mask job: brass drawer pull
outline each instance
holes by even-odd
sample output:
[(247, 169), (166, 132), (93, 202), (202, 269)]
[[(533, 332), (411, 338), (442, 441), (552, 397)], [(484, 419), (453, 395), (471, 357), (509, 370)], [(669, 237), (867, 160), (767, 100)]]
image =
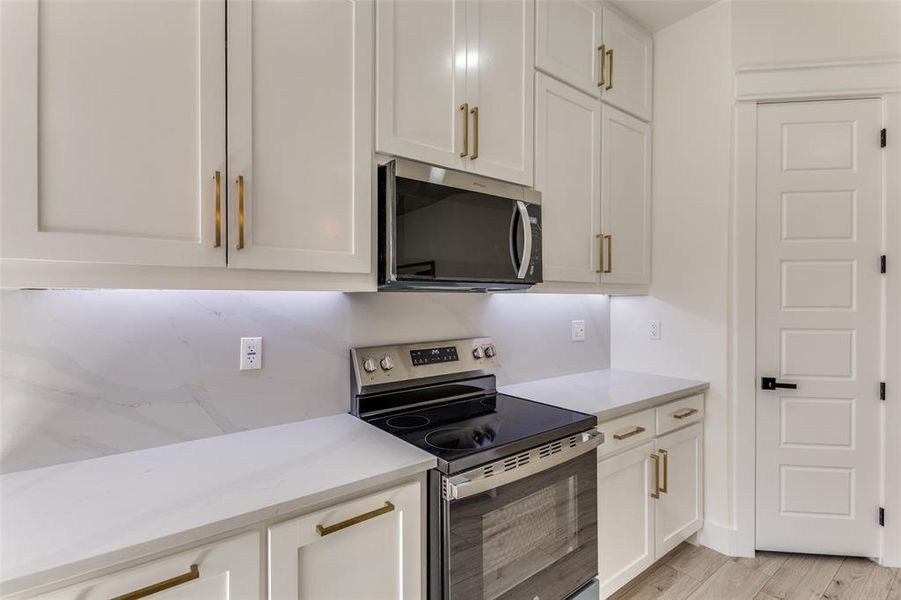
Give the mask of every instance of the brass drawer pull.
[(221, 210), (221, 172), (217, 170), (214, 175), (215, 222), (215, 236), (214, 247), (219, 248), (221, 245), (221, 219), (222, 215)]
[(604, 273), (604, 242), (605, 236), (602, 234), (596, 234), (596, 237), (599, 241), (599, 249), (598, 266), (595, 273)]
[(605, 84), (605, 53), (606, 49), (605, 45), (600, 45), (597, 50), (598, 54), (598, 62), (599, 72), (598, 87), (603, 87)]
[(390, 502), (386, 501), (383, 507), (376, 509), (329, 526), (316, 525), (316, 530), (320, 536), (325, 536), (368, 520), (395, 510), (395, 506)]
[(689, 408), (681, 412), (674, 413), (672, 416), (676, 419), (683, 419), (697, 413), (699, 409), (693, 408)]
[(147, 597), (196, 579), (200, 578), (199, 567), (197, 564), (191, 564), (189, 572), (177, 576), (113, 598), (112, 600), (136, 600)]
[(608, 73), (609, 75), (605, 86), (605, 90), (610, 90), (613, 86), (613, 48), (610, 49), (605, 52), (609, 56), (608, 65)]
[(604, 237), (607, 242), (607, 250), (606, 254), (607, 266), (604, 270), (603, 273), (611, 273), (612, 269), (612, 234), (610, 235), (605, 235)]
[(459, 108), (463, 117), (463, 135), (462, 150), (459, 155), (462, 157), (466, 157), (469, 152), (468, 134), (469, 130), (468, 123), (468, 118), (469, 110), (468, 103), (462, 103)]
[(244, 232), (245, 222), (244, 199), (244, 175), (239, 175), (236, 179), (238, 199), (238, 212), (237, 216), (238, 232), (238, 238), (236, 246), (236, 250), (244, 249)]
[(658, 449), (658, 453), (663, 457), (663, 484), (660, 488), (659, 491), (663, 493), (668, 493), (668, 451), (664, 449)]
[(646, 431), (645, 427), (637, 426), (632, 430), (621, 434), (614, 434), (613, 437), (616, 440), (623, 440)]
[(654, 462), (655, 484), (655, 490), (649, 494), (651, 498), (657, 499), (659, 498), (660, 490), (660, 483), (659, 460), (659, 456), (654, 453), (650, 454), (650, 459)]
[(470, 111), (473, 118), (473, 151), (470, 157), (471, 161), (479, 157), (479, 107), (475, 106)]

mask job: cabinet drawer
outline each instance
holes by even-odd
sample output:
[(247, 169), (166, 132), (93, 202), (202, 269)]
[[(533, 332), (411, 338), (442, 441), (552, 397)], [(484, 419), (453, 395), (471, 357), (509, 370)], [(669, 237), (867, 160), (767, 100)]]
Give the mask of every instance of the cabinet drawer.
[(656, 408), (656, 434), (661, 435), (689, 424), (702, 420), (704, 415), (704, 394), (698, 394), (660, 406)]
[(655, 434), (654, 408), (621, 417), (599, 424), (596, 429), (604, 433), (605, 437), (604, 443), (598, 448), (598, 456), (607, 456), (626, 449), (633, 447), (653, 438)]

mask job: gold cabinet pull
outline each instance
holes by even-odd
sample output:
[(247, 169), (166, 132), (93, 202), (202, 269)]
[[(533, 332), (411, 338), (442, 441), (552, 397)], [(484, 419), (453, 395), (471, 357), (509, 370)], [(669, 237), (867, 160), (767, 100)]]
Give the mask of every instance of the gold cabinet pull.
[(613, 86), (613, 48), (606, 50), (606, 55), (610, 58), (607, 62), (608, 68), (608, 74), (607, 81), (605, 87), (606, 90), (610, 90)]
[(663, 460), (663, 484), (658, 490), (663, 493), (668, 493), (668, 451), (664, 449), (658, 449), (658, 453), (662, 456)]
[(316, 531), (321, 536), (325, 536), (368, 520), (395, 510), (395, 506), (387, 500), (382, 507), (337, 523), (333, 525), (328, 526), (316, 525)]
[(697, 413), (699, 409), (693, 408), (689, 408), (681, 412), (673, 413), (673, 418), (681, 420), (690, 416)]
[[(612, 269), (612, 235), (605, 235), (604, 238), (607, 242), (607, 250), (606, 255), (607, 265), (603, 272), (604, 273), (611, 273)], [(602, 244), (603, 246), (603, 239)]]
[(196, 579), (200, 578), (199, 568), (197, 564), (191, 564), (188, 572), (177, 576), (113, 598), (112, 600), (137, 600), (183, 584)]
[(603, 87), (605, 84), (605, 53), (606, 49), (604, 44), (597, 47), (598, 57), (598, 87)]
[(596, 237), (599, 241), (599, 249), (598, 266), (595, 273), (604, 273), (604, 242), (605, 236), (602, 234), (596, 234)]
[(238, 223), (238, 238), (236, 246), (236, 250), (244, 249), (244, 233), (245, 221), (244, 198), (244, 175), (238, 175), (236, 182), (237, 186), (238, 204), (237, 225)]
[(466, 157), (469, 152), (468, 131), (469, 133), (468, 122), (469, 108), (467, 103), (462, 103), (459, 108), (462, 114), (463, 134), (463, 139), (462, 150), (460, 153), (460, 157)]
[(215, 234), (214, 247), (217, 248), (221, 246), (221, 172), (217, 170), (214, 175), (214, 180), (215, 218)]
[(614, 434), (613, 437), (616, 440), (623, 440), (639, 434), (646, 431), (645, 427), (637, 426), (635, 428), (625, 433), (619, 434)]
[(659, 456), (654, 453), (650, 454), (650, 459), (654, 462), (655, 482), (655, 490), (649, 494), (651, 498), (657, 499), (659, 498), (660, 490), (660, 483)]
[(476, 106), (469, 110), (473, 118), (473, 151), (469, 158), (472, 160), (479, 158), (479, 108)]

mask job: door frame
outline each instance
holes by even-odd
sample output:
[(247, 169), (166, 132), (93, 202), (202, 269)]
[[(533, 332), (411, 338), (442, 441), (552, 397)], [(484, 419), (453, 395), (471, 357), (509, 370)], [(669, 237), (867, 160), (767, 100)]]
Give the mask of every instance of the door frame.
[[(726, 538), (718, 540), (719, 549), (738, 556), (753, 556), (756, 548), (756, 298), (757, 110), (760, 103), (786, 101), (881, 98), (884, 122), (890, 132), (883, 156), (883, 165), (901, 164), (901, 144), (892, 140), (901, 140), (901, 58), (888, 60), (759, 66), (737, 70), (735, 80), (735, 102), (733, 114), (733, 172), (730, 210), (728, 324), (728, 367), (729, 411), (732, 481), (731, 511), (733, 516), (733, 529)], [(882, 531), (880, 565), (901, 566), (901, 473), (886, 467), (886, 457), (901, 457), (901, 373), (888, 371), (885, 365), (901, 365), (901, 280), (901, 276), (886, 276), (882, 294), (883, 315), (885, 320), (881, 371), (888, 388), (882, 409), (882, 505), (886, 510), (886, 524)], [(887, 261), (901, 266), (901, 230), (887, 228), (886, 223), (901, 223), (901, 174), (898, 169), (884, 168), (884, 250), (891, 258)], [(755, 427), (742, 427), (741, 423), (754, 423)], [(888, 461), (890, 467), (898, 461)]]

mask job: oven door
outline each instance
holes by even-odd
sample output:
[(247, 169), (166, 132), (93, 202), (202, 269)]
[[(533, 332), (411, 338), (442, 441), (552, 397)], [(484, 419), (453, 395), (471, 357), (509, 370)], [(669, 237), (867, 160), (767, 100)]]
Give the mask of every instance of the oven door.
[(585, 452), (576, 457), (511, 482), (457, 499), (442, 499), (443, 527), (443, 597), (453, 600), (485, 599), (563, 600), (570, 597), (597, 575), (597, 465), (595, 452)]

